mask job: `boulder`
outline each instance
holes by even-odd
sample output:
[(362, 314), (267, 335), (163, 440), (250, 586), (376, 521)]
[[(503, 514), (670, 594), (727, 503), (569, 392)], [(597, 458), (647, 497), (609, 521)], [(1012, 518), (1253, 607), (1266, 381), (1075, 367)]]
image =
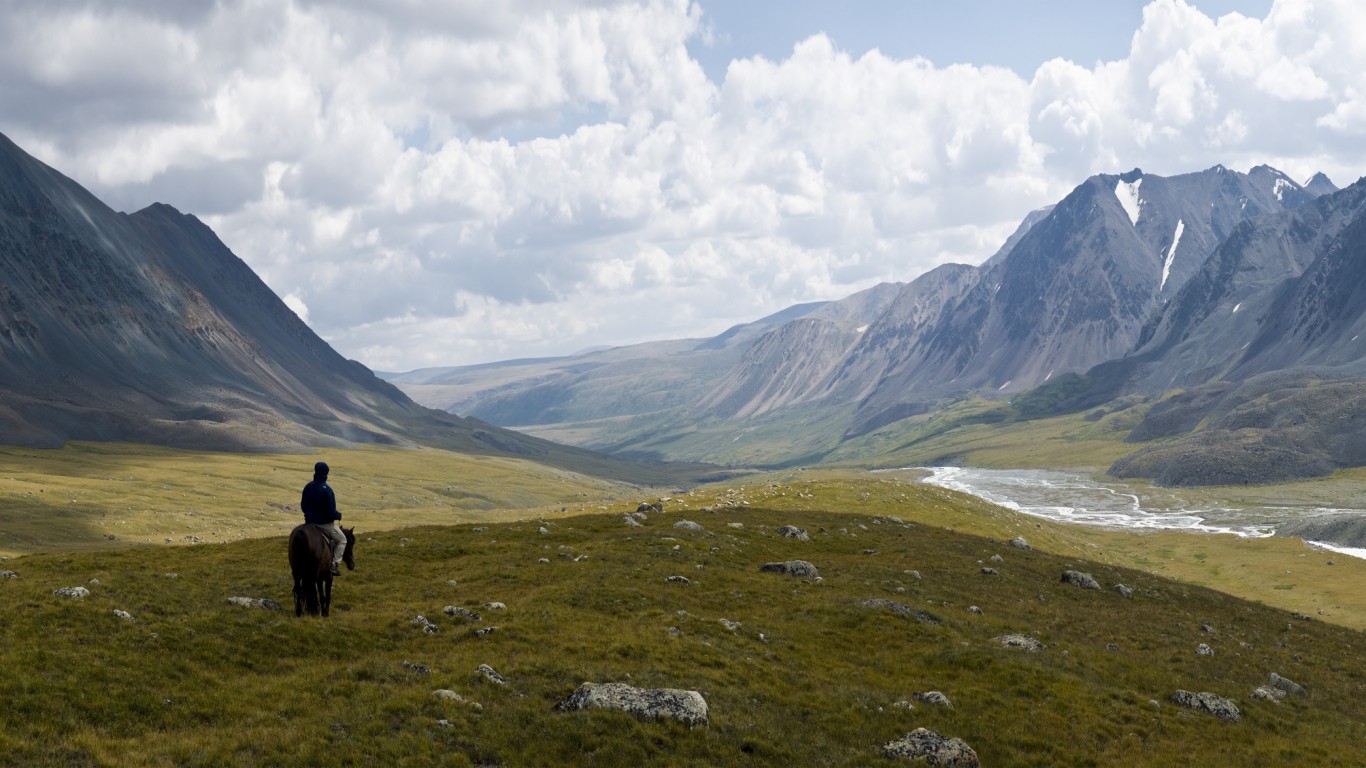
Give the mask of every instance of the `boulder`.
[(115, 616), (125, 621), (131, 622), (135, 621), (134, 617), (128, 612), (120, 609), (116, 609), (112, 611)]
[(1116, 584), (1114, 588), (1116, 592), (1117, 592), (1127, 599), (1132, 599), (1134, 593), (1133, 589), (1123, 584)]
[(9, 579), (17, 579), (18, 575), (15, 571), (9, 570), (0, 570), (0, 578)]
[(629, 515), (625, 515), (623, 518), (624, 524), (630, 527), (643, 527), (642, 523), (641, 523), (635, 518)]
[(1081, 588), (1088, 589), (1100, 589), (1100, 585), (1091, 575), (1077, 571), (1068, 570), (1063, 572), (1061, 579), (1062, 582), (1072, 584)]
[(677, 689), (643, 689), (620, 683), (607, 683), (599, 684), (585, 682), (568, 697), (557, 704), (555, 709), (561, 711), (572, 711), (590, 709), (606, 709), (627, 712), (644, 721), (657, 720), (675, 720), (691, 727), (709, 724), (707, 703), (699, 692)]
[(785, 538), (793, 538), (802, 541), (809, 541), (809, 536), (806, 530), (792, 525), (783, 525), (776, 529), (777, 534)]
[(1038, 652), (1044, 650), (1045, 646), (1042, 642), (1030, 636), (1018, 634), (1010, 634), (992, 638), (1007, 648), (1019, 649), (1031, 652)]
[(767, 563), (760, 567), (760, 572), (778, 573), (801, 578), (820, 579), (819, 571), (812, 563), (802, 560), (793, 560), (789, 561)]
[(1195, 651), (1197, 655), (1206, 656), (1214, 656), (1215, 654), (1214, 650), (1208, 645), (1204, 643), (1197, 644), (1196, 651)]
[(449, 605), (443, 608), (443, 613), (449, 616), (460, 618), (469, 621), (477, 622), (481, 620), (481, 615), (462, 607)]
[(1286, 693), (1302, 697), (1307, 695), (1305, 689), (1300, 685), (1286, 678), (1282, 677), (1273, 671), (1270, 675), (1270, 684), (1275, 688)]
[(74, 587), (65, 587), (54, 590), (52, 595), (67, 597), (75, 599), (82, 599), (89, 596), (90, 592), (87, 588), (80, 586)]
[(693, 521), (687, 520), (680, 520), (673, 525), (673, 528), (677, 530), (683, 530), (695, 532), (705, 532), (705, 528), (701, 525)]
[(1024, 550), (1028, 550), (1032, 549), (1024, 537), (1017, 537), (1009, 540), (1008, 544), (1013, 547)]
[(1277, 703), (1287, 695), (1285, 691), (1273, 687), (1269, 685), (1260, 685), (1251, 693), (1251, 698), (1255, 700), (1266, 701)]
[(487, 664), (481, 664), (475, 669), (475, 674), (497, 685), (507, 685), (507, 680), (493, 668)]
[(950, 768), (978, 768), (980, 764), (977, 754), (961, 739), (945, 737), (933, 731), (923, 728), (917, 729), (883, 746), (884, 755), (890, 758), (902, 758), (912, 760), (922, 760), (929, 765)]
[(951, 708), (953, 707), (952, 703), (946, 695), (938, 691), (913, 692), (912, 698), (926, 704)]
[(1171, 700), (1178, 705), (1191, 709), (1213, 715), (1226, 721), (1235, 723), (1241, 721), (1241, 714), (1233, 701), (1209, 692), (1203, 692), (1195, 693), (1183, 690), (1178, 690), (1171, 695)]

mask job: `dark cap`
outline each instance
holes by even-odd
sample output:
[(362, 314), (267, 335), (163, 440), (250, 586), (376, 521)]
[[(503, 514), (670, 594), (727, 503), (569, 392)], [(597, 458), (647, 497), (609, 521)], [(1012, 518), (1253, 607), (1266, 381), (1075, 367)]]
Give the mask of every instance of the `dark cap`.
[(315, 463), (314, 470), (315, 475), (326, 475), (330, 472), (328, 465), (322, 461)]

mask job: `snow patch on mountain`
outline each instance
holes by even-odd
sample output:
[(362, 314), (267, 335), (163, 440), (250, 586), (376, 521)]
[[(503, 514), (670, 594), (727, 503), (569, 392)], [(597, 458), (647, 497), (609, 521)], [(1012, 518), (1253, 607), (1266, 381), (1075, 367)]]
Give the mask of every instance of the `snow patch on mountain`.
[(1286, 189), (1290, 189), (1295, 187), (1294, 183), (1288, 179), (1284, 178), (1277, 178), (1274, 183), (1273, 187), (1273, 191), (1276, 197), (1280, 201), (1284, 202), (1284, 194)]
[(1184, 230), (1184, 221), (1179, 219), (1175, 231), (1173, 241), (1168, 250), (1163, 267), (1161, 282), (1158, 290), (1163, 289), (1169, 277), (1171, 267), (1173, 263), (1175, 254)]
[(1132, 182), (1118, 181), (1115, 188), (1115, 194), (1118, 200), (1128, 215), (1132, 223), (1136, 225), (1139, 218), (1142, 201), (1139, 195), (1139, 189), (1142, 182), (1142, 177)]

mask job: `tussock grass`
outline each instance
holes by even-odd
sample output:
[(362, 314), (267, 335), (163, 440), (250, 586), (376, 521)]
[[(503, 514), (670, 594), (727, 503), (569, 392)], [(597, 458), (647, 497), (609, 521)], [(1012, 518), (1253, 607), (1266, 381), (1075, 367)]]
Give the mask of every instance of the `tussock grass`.
[[(196, 546), (30, 555), (5, 562), (20, 578), (0, 581), (0, 762), (19, 765), (886, 765), (878, 746), (920, 726), (966, 740), (989, 766), (1356, 764), (1366, 721), (1362, 635), (1345, 628), (1076, 554), (1103, 549), (1058, 526), (1045, 526), (952, 493), (886, 478), (862, 483), (832, 476), (794, 484), (780, 479), (744, 490), (715, 488), (672, 499), (635, 529), (621, 519), (635, 504), (612, 504), (606, 514), (360, 532), (357, 570), (339, 578), (330, 621), (228, 605), (230, 595), (289, 601), (283, 536)], [(695, 730), (609, 712), (559, 713), (552, 706), (585, 681), (696, 689), (710, 704), (711, 724)], [(1167, 700), (1177, 687), (1235, 698), (1245, 718), (1237, 725), (1178, 709)], [(1274, 704), (1249, 699), (1273, 670), (1306, 686), (1310, 695)], [(815, 582), (758, 572), (763, 562), (795, 558), (816, 563), (824, 578)], [(1037, 655), (1007, 650), (991, 640), (1005, 633), (1029, 633), (1049, 646)], [(871, 597), (892, 600), (937, 619), (938, 625), (858, 603)], [(1107, 588), (1084, 591), (1058, 581), (1064, 568), (1088, 571)], [(894, 706), (928, 689), (944, 692), (955, 707)], [(479, 681), (473, 670), (485, 662), (509, 679), (506, 688)], [(478, 611), (483, 620), (465, 623), (441, 612), (447, 604)], [(81, 584), (93, 592), (84, 600), (59, 599), (51, 590)], [(809, 543), (776, 536), (784, 523), (807, 528)], [(1023, 526), (1034, 551), (1004, 545)], [(706, 526), (700, 535), (671, 527), (685, 517)], [(436, 688), (454, 689), (470, 702), (438, 701)], [(441, 629), (428, 635), (410, 621), (420, 613)], [(1130, 601), (1109, 588), (1119, 581), (1136, 590)], [(1194, 653), (1199, 642), (1215, 648), (1212, 658)]]

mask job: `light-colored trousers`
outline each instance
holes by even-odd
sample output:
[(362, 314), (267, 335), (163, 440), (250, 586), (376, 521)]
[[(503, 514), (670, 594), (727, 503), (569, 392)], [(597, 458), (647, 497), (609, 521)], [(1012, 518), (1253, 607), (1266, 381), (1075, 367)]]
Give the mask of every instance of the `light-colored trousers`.
[(325, 533), (330, 537), (333, 542), (333, 559), (332, 564), (337, 567), (342, 561), (346, 547), (346, 538), (341, 528), (339, 521), (335, 521), (330, 525), (320, 526)]

